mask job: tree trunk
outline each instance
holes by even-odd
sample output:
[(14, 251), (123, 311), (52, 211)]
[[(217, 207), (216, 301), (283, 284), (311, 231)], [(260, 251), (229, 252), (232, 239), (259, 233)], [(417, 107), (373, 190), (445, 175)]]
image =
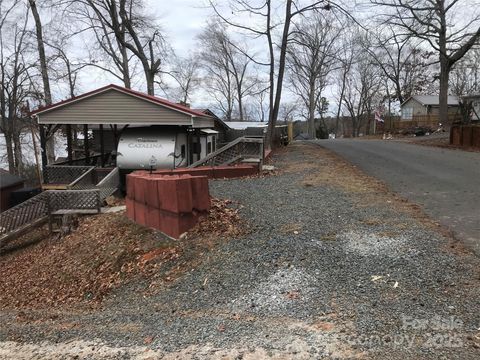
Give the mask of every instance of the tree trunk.
[[(52, 99), (49, 81), (48, 72), (47, 62), (45, 52), (45, 47), (43, 39), (42, 23), (37, 9), (35, 0), (29, 0), (29, 4), (31, 8), (35, 23), (37, 43), (37, 46), (39, 54), (39, 60), (40, 66), (43, 85), (44, 94), (44, 98), (46, 105), (52, 104)], [(49, 162), (54, 162), (55, 158), (54, 150), (55, 148), (55, 140), (53, 136), (47, 139), (47, 156)]]
[(148, 67), (144, 67), (144, 71), (146, 79), (147, 87), (147, 91), (148, 95), (150, 95), (154, 96), (154, 81), (153, 76), (151, 72), (149, 67), (147, 66)]
[(9, 172), (11, 173), (15, 173), (16, 169), (15, 168), (15, 164), (13, 146), (13, 140), (12, 136), (9, 132), (5, 132), (4, 134), (6, 146), (7, 156), (9, 168)]
[(35, 23), (36, 30), (37, 44), (39, 55), (40, 65), (43, 84), (45, 101), (47, 105), (51, 105), (52, 101), (48, 73), (44, 42), (43, 40), (42, 25), (41, 20), (36, 7), (36, 0), (28, 0), (31, 8)]
[(439, 121), (443, 126), (447, 126), (449, 121), (448, 110), (448, 101), (449, 79), (449, 74), (450, 70), (448, 60), (441, 55), (440, 66), (440, 84), (439, 107)]
[(289, 30), (291, 22), (291, 14), (292, 0), (287, 0), (285, 7), (285, 20), (280, 49), (280, 55), (279, 62), (277, 79), (275, 91), (275, 97), (273, 105), (273, 110), (271, 107), (271, 113), (269, 119), (268, 134), (268, 139), (270, 147), (273, 148), (273, 136), (279, 111), (282, 92), (284, 73), (285, 73), (286, 55), (288, 42)]
[(20, 138), (20, 134), (15, 134), (13, 141), (14, 141), (14, 146), (15, 166), (16, 168), (14, 173), (20, 176), (24, 174), (24, 165), (23, 160), (21, 143)]
[[(124, 41), (123, 42), (119, 41), (116, 42), (118, 43), (120, 50), (121, 54), (122, 66), (122, 74), (124, 85), (126, 88), (130, 89), (131, 87), (131, 82), (129, 68), (129, 60), (127, 52), (127, 48), (123, 45)], [(125, 33), (126, 29), (123, 25), (123, 32)], [(124, 34), (123, 37), (124, 39)]]
[(241, 89), (239, 87), (238, 93), (238, 97), (239, 115), (239, 119), (240, 121), (244, 121), (243, 103), (243, 99), (241, 94), (240, 93)]
[(312, 81), (310, 84), (309, 91), (309, 97), (308, 112), (309, 116), (308, 123), (308, 132), (311, 139), (316, 139), (315, 118), (315, 85)]

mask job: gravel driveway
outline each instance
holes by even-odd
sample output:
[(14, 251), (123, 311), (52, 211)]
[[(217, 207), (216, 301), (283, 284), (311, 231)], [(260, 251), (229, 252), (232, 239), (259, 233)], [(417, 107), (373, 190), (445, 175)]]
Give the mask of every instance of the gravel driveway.
[[(223, 242), (212, 250), (201, 253), (191, 269), (174, 281), (160, 284), (134, 283), (118, 291), (98, 310), (85, 310), (80, 308), (0, 313), (0, 358), (103, 358), (108, 359), (127, 358), (241, 358), (245, 359), (276, 358), (478, 359), (480, 355), (480, 261), (457, 243), (443, 235), (440, 227), (422, 215), (416, 207), (389, 193), (383, 185), (367, 177), (326, 150), (311, 144), (295, 143), (274, 156), (274, 164), (279, 170), (277, 174), (263, 177), (211, 182), (213, 196), (235, 200), (251, 229), (249, 235)], [(148, 286), (154, 289), (145, 295)]]

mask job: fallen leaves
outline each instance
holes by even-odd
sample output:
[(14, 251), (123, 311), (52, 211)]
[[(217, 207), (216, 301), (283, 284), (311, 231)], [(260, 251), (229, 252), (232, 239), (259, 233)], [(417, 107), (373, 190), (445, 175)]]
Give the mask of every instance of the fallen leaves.
[[(173, 241), (160, 235), (156, 231), (138, 225), (127, 219), (124, 213), (102, 214), (81, 219), (79, 226), (73, 233), (63, 237), (51, 236), (36, 244), (11, 252), (0, 257), (0, 266), (2, 273), (0, 280), (0, 307), (5, 308), (45, 308), (85, 301), (93, 305), (100, 303), (112, 290), (139, 277), (150, 278), (155, 283), (169, 282), (175, 280), (177, 274), (196, 266), (192, 258), (202, 258), (198, 254), (203, 253), (219, 242), (245, 233), (249, 229), (242, 221), (238, 213), (238, 207), (228, 200), (212, 199), (211, 212), (180, 241)], [(171, 271), (160, 271), (165, 264), (170, 264)], [(188, 251), (188, 256), (184, 255)]]

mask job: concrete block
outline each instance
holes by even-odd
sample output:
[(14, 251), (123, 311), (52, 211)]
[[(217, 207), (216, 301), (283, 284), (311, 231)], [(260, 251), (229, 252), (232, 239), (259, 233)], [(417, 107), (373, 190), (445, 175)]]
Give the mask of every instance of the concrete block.
[(135, 222), (141, 225), (146, 226), (147, 226), (146, 215), (147, 217), (147, 209), (145, 204), (135, 201), (134, 204), (134, 208), (135, 208), (134, 212), (135, 218)]
[(128, 218), (134, 221), (135, 221), (135, 202), (134, 200), (129, 198), (130, 197), (126, 197), (125, 201), (126, 205), (126, 214)]
[(158, 209), (162, 208), (161, 207), (160, 197), (158, 191), (158, 187), (159, 177), (149, 177), (147, 178), (146, 179), (146, 189), (145, 196), (146, 204), (151, 207)]
[(207, 176), (193, 176), (191, 179), (192, 194), (192, 198), (193, 204), (192, 202), (193, 209), (200, 211), (208, 211), (211, 205), (211, 201), (209, 191), (208, 179)]

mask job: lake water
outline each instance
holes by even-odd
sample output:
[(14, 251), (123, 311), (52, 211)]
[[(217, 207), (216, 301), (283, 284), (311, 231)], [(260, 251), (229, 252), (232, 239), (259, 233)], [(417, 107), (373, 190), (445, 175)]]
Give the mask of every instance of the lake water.
[[(30, 164), (35, 164), (35, 156), (34, 149), (31, 132), (26, 132), (21, 135), (22, 152), (23, 158), (25, 163)], [(56, 134), (55, 139), (55, 152), (56, 158), (61, 157), (67, 157), (66, 142), (66, 138), (59, 134)], [(4, 135), (0, 133), (0, 168), (8, 170), (8, 163), (5, 139)], [(36, 134), (36, 141), (38, 157), (41, 163), (40, 144), (38, 134)]]

